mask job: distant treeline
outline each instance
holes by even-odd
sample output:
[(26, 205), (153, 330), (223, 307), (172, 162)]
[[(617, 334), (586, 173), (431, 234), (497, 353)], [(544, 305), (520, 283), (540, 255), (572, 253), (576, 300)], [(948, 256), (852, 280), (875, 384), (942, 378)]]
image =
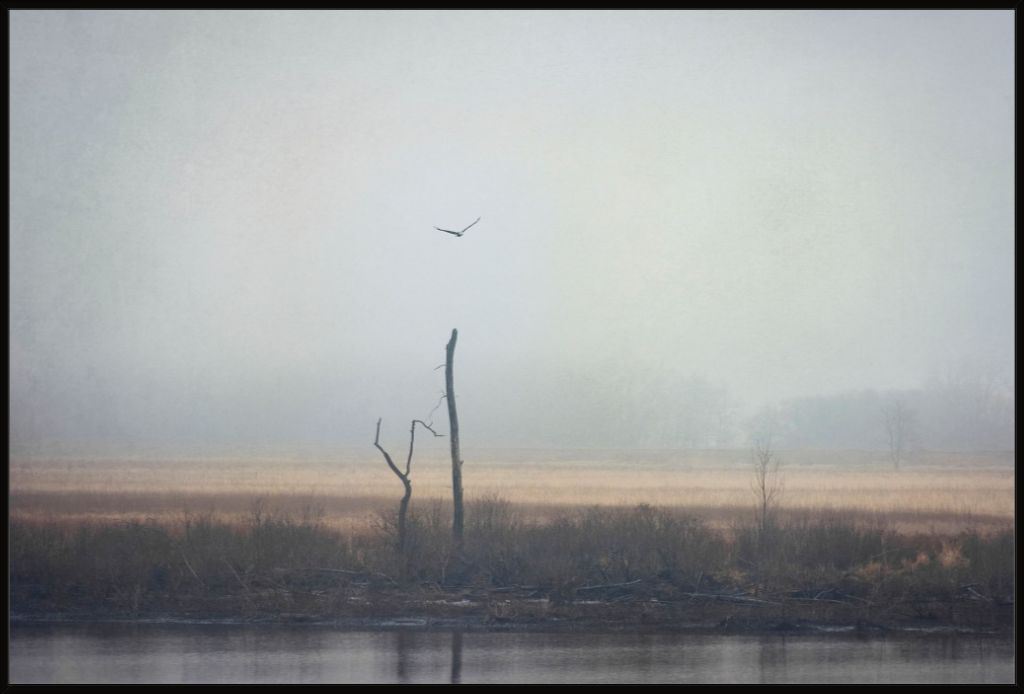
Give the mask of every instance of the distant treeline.
[[(885, 451), (889, 446), (886, 415), (898, 406), (907, 453), (916, 449), (940, 451), (1005, 451), (1014, 449), (1015, 398), (1012, 389), (986, 377), (948, 376), (932, 379), (921, 388), (902, 390), (866, 390), (783, 400), (750, 417), (726, 388), (702, 378), (639, 371), (626, 380), (564, 373), (546, 383), (558, 396), (543, 398), (529, 394), (530, 384), (503, 383), (503, 399), (477, 400), (475, 409), (467, 409), (467, 425), (479, 439), (506, 440), (508, 444), (624, 448), (638, 447), (702, 449), (747, 447), (752, 437), (771, 429), (773, 445), (779, 448), (835, 448)], [(515, 437), (529, 436), (526, 443)]]
[[(319, 373), (250, 379), (240, 392), (226, 380), (185, 396), (162, 383), (109, 384), (101, 389), (81, 389), (83, 401), (59, 397), (46, 407), (14, 407), (10, 429), (12, 451), (23, 452), (74, 441), (92, 449), (102, 445), (194, 447), (215, 446), (371, 446), (375, 418), (406, 420), (430, 416), (442, 384), (428, 369), (426, 377), (396, 377), (389, 388)], [(680, 373), (680, 366), (620, 368), (544, 365), (467, 373), (459, 410), (467, 442), (479, 447), (728, 449), (748, 447), (752, 436), (762, 433), (765, 412), (753, 417), (753, 403), (708, 378)], [(885, 412), (898, 403), (906, 414), (907, 453), (917, 449), (940, 451), (1004, 451), (1014, 449), (1015, 400), (1012, 386), (978, 374), (955, 374), (933, 379), (918, 388), (896, 391), (868, 390), (777, 400), (769, 412), (776, 448), (837, 448), (885, 451), (888, 447)]]
[(877, 449), (887, 447), (885, 413), (900, 404), (906, 414), (905, 426), (910, 449), (942, 450), (999, 451), (1014, 449), (1015, 402), (1012, 395), (978, 383), (934, 383), (923, 389), (902, 391), (867, 391), (823, 397), (794, 399), (783, 403), (778, 409), (779, 441), (781, 446)]

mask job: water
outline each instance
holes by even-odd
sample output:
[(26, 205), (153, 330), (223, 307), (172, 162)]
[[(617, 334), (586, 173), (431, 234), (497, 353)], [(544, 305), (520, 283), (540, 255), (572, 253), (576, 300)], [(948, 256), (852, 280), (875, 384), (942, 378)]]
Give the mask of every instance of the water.
[(611, 683), (827, 683), (1014, 683), (1014, 648), (1011, 640), (947, 635), (893, 636), (888, 637), (747, 635), (432, 632), (415, 630), (358, 632), (316, 626), (155, 624), (21, 625), (11, 625), (10, 676), (11, 683), (381, 683), (486, 682)]

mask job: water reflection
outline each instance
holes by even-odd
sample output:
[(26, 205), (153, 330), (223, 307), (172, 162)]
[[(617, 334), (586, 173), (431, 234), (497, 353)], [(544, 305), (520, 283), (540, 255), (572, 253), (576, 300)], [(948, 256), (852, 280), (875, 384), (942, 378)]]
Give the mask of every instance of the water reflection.
[(398, 630), (395, 634), (396, 670), (396, 681), (399, 683), (409, 683), (409, 667), (410, 651), (412, 648), (412, 641), (415, 633), (403, 630)]
[(400, 631), (352, 632), (323, 627), (192, 625), (114, 625), (12, 625), (9, 657), (11, 682), (21, 683), (241, 683), (508, 682), (593, 683), (616, 682), (647, 683), (778, 682), (805, 683), (989, 683), (1014, 681), (1014, 653), (1012, 640), (960, 636), (880, 638), (654, 634), (554, 634)]
[(463, 636), (461, 632), (456, 631), (452, 633), (451, 642), (451, 668), (450, 683), (455, 684), (461, 683), (462, 660)]
[[(785, 635), (772, 637), (764, 636), (759, 640), (759, 659), (760, 683), (788, 681), (787, 670), (786, 647), (787, 643)], [(766, 675), (770, 675), (771, 679), (766, 679)]]

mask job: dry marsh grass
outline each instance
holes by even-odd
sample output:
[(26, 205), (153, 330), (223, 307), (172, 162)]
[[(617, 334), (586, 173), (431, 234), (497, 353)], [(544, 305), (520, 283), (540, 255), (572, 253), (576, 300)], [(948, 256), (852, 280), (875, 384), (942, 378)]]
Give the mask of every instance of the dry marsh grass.
[[(69, 521), (156, 520), (172, 522), (186, 513), (204, 513), (225, 521), (243, 518), (257, 500), (277, 512), (298, 517), (315, 508), (327, 525), (339, 529), (364, 529), (397, 503), (402, 488), (375, 451), (370, 449), (301, 456), (234, 456), (195, 458), (122, 458), (12, 459), (10, 471), (10, 517)], [(591, 506), (632, 507), (640, 504), (679, 509), (720, 527), (748, 519), (752, 506), (750, 460), (746, 451), (578, 451), (466, 450), (464, 482), (469, 500), (500, 496), (534, 519), (552, 518), (565, 509)], [(902, 531), (954, 532), (964, 528), (1007, 527), (1014, 517), (1014, 455), (952, 454), (921, 454), (895, 472), (880, 453), (848, 451), (782, 451), (785, 485), (780, 512), (786, 517), (835, 512), (869, 523), (884, 522)], [(414, 507), (450, 497), (450, 474), (446, 449), (421, 450), (413, 463)]]
[(438, 502), (413, 512), (408, 547), (399, 552), (394, 541), (393, 517), (383, 516), (376, 527), (357, 533), (341, 533), (324, 526), (317, 512), (298, 518), (272, 513), (257, 502), (246, 517), (225, 524), (205, 514), (185, 514), (172, 524), (154, 521), (76, 522), (13, 520), (10, 527), (11, 603), (15, 612), (95, 616), (300, 617), (307, 619), (353, 616), (377, 618), (422, 613), (433, 605), (479, 601), (479, 609), (511, 594), (517, 601), (503, 601), (514, 610), (542, 602), (558, 620), (583, 618), (590, 605), (601, 604), (605, 619), (644, 623), (651, 603), (672, 608), (661, 616), (671, 622), (702, 615), (707, 598), (732, 600), (727, 616), (743, 616), (752, 604), (777, 606), (778, 615), (850, 623), (918, 622), (998, 629), (1011, 624), (1014, 583), (1014, 537), (1011, 529), (985, 533), (967, 530), (951, 535), (903, 533), (829, 514), (775, 521), (764, 528), (748, 523), (717, 529), (681, 511), (651, 507), (577, 507), (538, 521), (504, 499), (473, 500), (468, 506), (464, 553), (453, 554), (447, 507)]

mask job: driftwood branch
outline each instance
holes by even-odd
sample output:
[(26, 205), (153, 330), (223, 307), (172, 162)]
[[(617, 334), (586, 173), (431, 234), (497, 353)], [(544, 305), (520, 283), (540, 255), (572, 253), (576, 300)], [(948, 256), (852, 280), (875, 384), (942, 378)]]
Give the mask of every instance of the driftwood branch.
[(845, 605), (851, 605), (850, 601), (829, 598), (809, 597), (791, 597), (787, 599), (802, 602), (821, 602)]
[(771, 601), (752, 598), (740, 595), (717, 594), (711, 593), (680, 593), (691, 598), (698, 598), (737, 603), (743, 604), (766, 605), (781, 605), (782, 603)]
[(642, 582), (643, 579), (638, 579), (624, 583), (606, 584), (593, 585), (580, 587), (574, 590), (578, 591), (595, 590), (599, 589), (623, 587), (635, 585)]
[(226, 559), (222, 559), (223, 563), (226, 564), (239, 583), (242, 587), (246, 596), (249, 596), (250, 590), (248, 586), (245, 582), (232, 564)]
[(199, 576), (188, 560), (185, 554), (183, 549), (179, 546), (179, 552), (186, 566), (199, 583), (200, 583), (205, 589), (206, 585)]
[(339, 574), (353, 576), (379, 577), (395, 585), (399, 585), (396, 580), (385, 574), (371, 571), (358, 571), (330, 568), (308, 567), (310, 568), (295, 568), (291, 569), (279, 568), (278, 571), (286, 572), (289, 571), (303, 571), (329, 573)]

